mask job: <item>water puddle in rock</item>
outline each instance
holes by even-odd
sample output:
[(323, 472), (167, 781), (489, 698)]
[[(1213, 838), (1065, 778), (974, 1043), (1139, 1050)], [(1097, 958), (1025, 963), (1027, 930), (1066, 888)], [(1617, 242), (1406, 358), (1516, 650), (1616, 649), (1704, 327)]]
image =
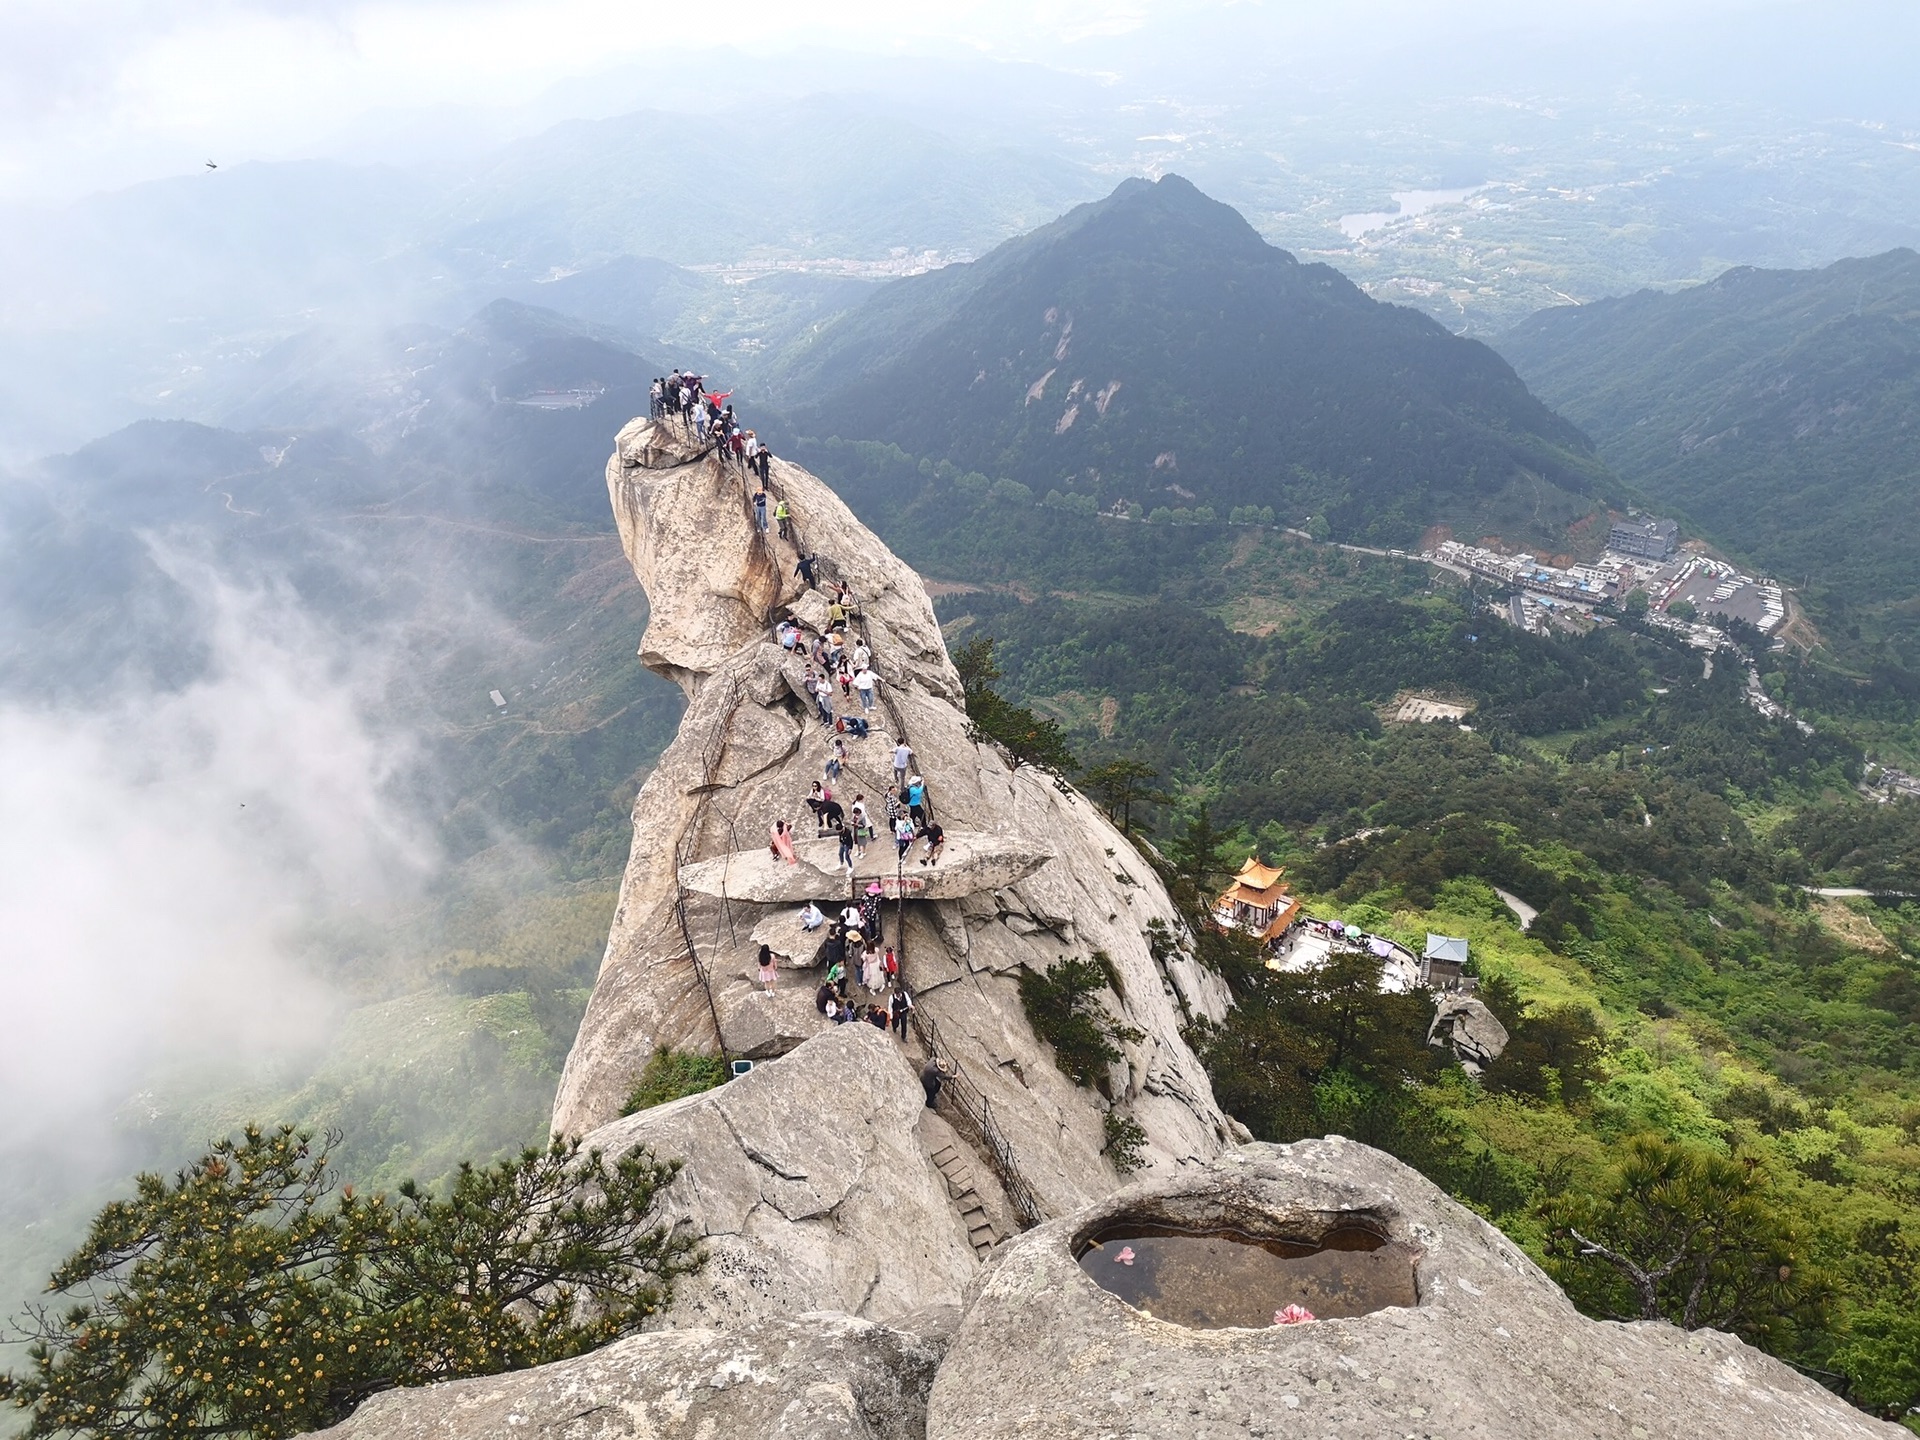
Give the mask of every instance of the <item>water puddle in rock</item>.
[(1121, 1220), (1083, 1241), (1078, 1264), (1095, 1282), (1129, 1304), (1161, 1320), (1195, 1328), (1264, 1327), (1274, 1324), (1276, 1314), (1294, 1305), (1320, 1319), (1360, 1316), (1390, 1306), (1416, 1306), (1415, 1250), (1364, 1225), (1346, 1225), (1332, 1230), (1318, 1243), (1291, 1242), (1230, 1231), (1192, 1231), (1159, 1224)]

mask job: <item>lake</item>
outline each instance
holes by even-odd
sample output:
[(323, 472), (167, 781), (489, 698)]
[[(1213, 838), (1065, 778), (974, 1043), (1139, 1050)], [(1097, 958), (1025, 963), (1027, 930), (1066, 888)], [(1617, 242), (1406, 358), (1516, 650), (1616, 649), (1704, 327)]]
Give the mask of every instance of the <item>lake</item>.
[(1459, 204), (1478, 191), (1486, 187), (1482, 184), (1463, 188), (1438, 190), (1418, 190), (1392, 193), (1390, 197), (1398, 208), (1390, 212), (1365, 212), (1342, 216), (1338, 222), (1342, 231), (1349, 239), (1357, 239), (1369, 232), (1399, 220), (1408, 219), (1440, 206)]

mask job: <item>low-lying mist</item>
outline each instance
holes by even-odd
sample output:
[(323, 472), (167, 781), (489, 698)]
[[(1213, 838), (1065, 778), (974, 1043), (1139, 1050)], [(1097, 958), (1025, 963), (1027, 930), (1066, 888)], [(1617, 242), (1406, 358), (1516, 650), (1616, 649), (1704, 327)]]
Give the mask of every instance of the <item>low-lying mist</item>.
[(9, 919), (0, 958), (0, 1147), (55, 1134), (89, 1143), (146, 1074), (180, 1065), (243, 1066), (317, 1045), (343, 999), (301, 959), (302, 934), (327, 914), (388, 905), (425, 883), (438, 863), (431, 832), (395, 798), (398, 784), (419, 754), (415, 739), (376, 718), (390, 680), (383, 654), (356, 650), (318, 624), (286, 586), (241, 586), (201, 560), (162, 551), (155, 556), (190, 599), (210, 648), (205, 674), (175, 691), (127, 687), (96, 709), (53, 708), (17, 701), (0, 704), (0, 909)]

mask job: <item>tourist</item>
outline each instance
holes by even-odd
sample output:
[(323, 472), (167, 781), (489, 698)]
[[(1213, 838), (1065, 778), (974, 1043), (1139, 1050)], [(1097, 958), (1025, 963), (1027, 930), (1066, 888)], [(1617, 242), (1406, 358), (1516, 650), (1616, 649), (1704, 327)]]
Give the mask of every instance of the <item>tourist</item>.
[(799, 920), (803, 930), (810, 932), (817, 930), (825, 923), (825, 917), (815, 902), (809, 901), (800, 913)]
[(769, 945), (762, 943), (759, 954), (759, 978), (765, 993), (771, 996), (775, 991), (777, 976), (777, 969), (774, 957)]
[(781, 859), (790, 865), (797, 865), (797, 858), (794, 852), (791, 832), (787, 821), (779, 819), (770, 828), (770, 848), (776, 859)]
[(844, 867), (850, 878), (854, 872), (854, 834), (851, 828), (843, 824), (837, 829), (838, 853), (836, 868)]
[(844, 740), (836, 735), (830, 744), (825, 767), (826, 778), (830, 781), (838, 781), (847, 756), (847, 748)]
[(903, 985), (895, 990), (889, 1002), (889, 1013), (895, 1035), (904, 1043), (910, 1015), (914, 1007), (914, 1002)]
[(910, 817), (904, 814), (895, 822), (894, 829), (898, 858), (903, 861), (914, 842), (916, 835), (914, 824)]
[(882, 927), (883, 887), (876, 881), (869, 884), (860, 903), (860, 913), (862, 928), (876, 945), (883, 939)]
[(877, 949), (867, 948), (862, 969), (862, 984), (869, 992), (878, 993), (884, 988), (884, 971), (881, 957)]
[(804, 802), (806, 806), (814, 815), (817, 829), (824, 828), (822, 810), (826, 801), (822, 783), (818, 781), (812, 783), (810, 793)]
[(899, 962), (893, 946), (886, 947), (882, 966), (884, 983), (890, 987), (898, 983), (900, 971)]
[(809, 589), (815, 588), (816, 584), (815, 571), (817, 556), (810, 554), (803, 554), (798, 557), (793, 573), (801, 578)]
[(934, 823), (928, 827), (925, 833), (925, 855), (919, 863), (924, 866), (936, 866), (944, 845), (944, 831), (941, 825)]
[(755, 493), (752, 503), (756, 530), (764, 534), (768, 528), (768, 499), (766, 490), (760, 490)]
[(856, 844), (856, 855), (864, 855), (864, 842), (872, 837), (874, 831), (864, 794), (856, 794), (851, 808)]
[(815, 992), (815, 1007), (822, 1015), (827, 1014), (834, 1001), (834, 991), (831, 983), (822, 983)]
[(870, 712), (874, 706), (876, 678), (871, 669), (863, 665), (854, 672), (851, 683), (854, 689), (858, 691), (859, 701), (863, 712)]
[(914, 751), (903, 737), (896, 745), (893, 756), (894, 782), (896, 788), (903, 785), (914, 761)]
[(872, 1025), (884, 1034), (888, 1030), (890, 1021), (887, 1012), (875, 1005), (869, 1005), (866, 1010), (865, 1017)]
[(920, 1077), (926, 1099), (926, 1108), (935, 1110), (938, 1095), (948, 1072), (945, 1063), (937, 1058), (930, 1057), (922, 1069)]
[(910, 813), (918, 825), (924, 828), (926, 823), (925, 802), (925, 787), (923, 777), (915, 773), (909, 778), (907, 790), (907, 801)]
[[(845, 999), (847, 994), (847, 963), (843, 960), (835, 960), (830, 964), (825, 977), (841, 999)], [(850, 936), (842, 940), (843, 947), (847, 947), (851, 940)]]
[(866, 957), (865, 937), (857, 927), (849, 927), (846, 936), (847, 956), (844, 969), (847, 976), (857, 976), (863, 973)]
[(783, 496), (777, 501), (774, 513), (779, 538), (786, 540), (791, 540), (791, 512), (787, 502)]
[(830, 790), (820, 809), (820, 823), (823, 829), (830, 832), (839, 830), (845, 822), (845, 811), (838, 801), (833, 800)]
[(856, 641), (852, 653), (852, 664), (856, 671), (867, 668), (871, 662), (871, 652), (864, 639)]

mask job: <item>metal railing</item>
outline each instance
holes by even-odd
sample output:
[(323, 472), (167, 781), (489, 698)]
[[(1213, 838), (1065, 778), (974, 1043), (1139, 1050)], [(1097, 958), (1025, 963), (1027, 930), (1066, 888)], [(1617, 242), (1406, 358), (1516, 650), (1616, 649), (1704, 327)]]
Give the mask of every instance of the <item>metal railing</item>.
[(938, 1095), (948, 1102), (952, 1121), (983, 1151), (1023, 1229), (1030, 1228), (1048, 1218), (1036, 1195), (1020, 1171), (1011, 1146), (995, 1121), (990, 1101), (966, 1073), (942, 1039), (936, 1022), (918, 1006), (910, 1012), (911, 1023), (929, 1056), (946, 1068)]
[(700, 833), (712, 801), (718, 768), (724, 756), (740, 685), (738, 675), (729, 677), (720, 705), (720, 716), (702, 753), (702, 778), (695, 809), (675, 851), (676, 917), (691, 966), (704, 993), (714, 1033), (715, 1044), (723, 1060), (730, 1059), (711, 978), (693, 935), (688, 908), (689, 892), (679, 878), (681, 871), (695, 859)]

